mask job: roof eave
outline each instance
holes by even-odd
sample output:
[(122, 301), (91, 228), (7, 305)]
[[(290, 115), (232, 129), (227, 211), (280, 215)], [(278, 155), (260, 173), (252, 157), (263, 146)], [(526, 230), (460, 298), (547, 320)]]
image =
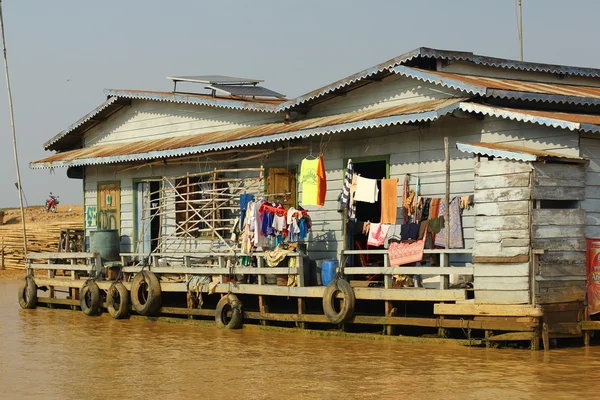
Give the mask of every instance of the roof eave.
[(232, 148), (252, 146), (309, 137), (370, 128), (377, 128), (403, 124), (433, 121), (458, 109), (460, 102), (455, 103), (435, 110), (423, 112), (385, 117), (315, 128), (237, 140), (228, 142), (215, 143), (176, 149), (155, 151), (143, 153), (105, 157), (99, 157), (61, 161), (39, 162), (32, 162), (29, 166), (33, 169), (43, 169), (89, 165), (110, 164), (176, 157), (199, 154), (211, 151), (218, 151)]

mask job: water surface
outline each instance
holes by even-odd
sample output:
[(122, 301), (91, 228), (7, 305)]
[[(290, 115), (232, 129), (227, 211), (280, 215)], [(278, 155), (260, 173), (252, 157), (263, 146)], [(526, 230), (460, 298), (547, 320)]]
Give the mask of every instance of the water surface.
[(0, 281), (0, 398), (7, 398), (138, 398), (271, 399), (464, 399), (595, 398), (599, 396), (596, 387), (600, 369), (600, 347), (555, 349), (545, 353), (526, 350), (471, 348), (442, 345), (420, 345), (253, 330), (227, 331), (213, 328), (133, 320), (117, 321), (108, 316), (88, 317), (80, 312), (46, 309), (20, 310), (17, 300), (18, 281)]

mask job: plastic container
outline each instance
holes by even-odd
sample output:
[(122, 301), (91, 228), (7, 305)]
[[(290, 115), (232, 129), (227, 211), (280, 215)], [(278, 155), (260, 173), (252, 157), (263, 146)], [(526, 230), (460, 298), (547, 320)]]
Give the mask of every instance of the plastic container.
[(99, 230), (90, 232), (90, 252), (99, 253), (103, 261), (116, 261), (120, 259), (119, 252), (120, 254), (120, 240), (118, 230)]
[(328, 285), (335, 277), (337, 271), (338, 265), (338, 260), (334, 259), (324, 260), (322, 264), (321, 271), (321, 281), (324, 286)]

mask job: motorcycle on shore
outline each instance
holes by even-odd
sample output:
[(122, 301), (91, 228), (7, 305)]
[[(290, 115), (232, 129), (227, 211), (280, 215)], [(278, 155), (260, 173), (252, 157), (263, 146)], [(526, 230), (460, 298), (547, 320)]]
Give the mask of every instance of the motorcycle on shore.
[(50, 212), (55, 213), (57, 208), (57, 206), (59, 203), (59, 196), (54, 196), (51, 191), (48, 199), (46, 201), (45, 208), (46, 212)]

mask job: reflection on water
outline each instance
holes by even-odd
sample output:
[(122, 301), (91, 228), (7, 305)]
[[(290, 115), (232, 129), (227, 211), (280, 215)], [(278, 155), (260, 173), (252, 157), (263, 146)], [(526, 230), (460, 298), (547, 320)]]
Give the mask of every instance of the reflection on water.
[(42, 309), (20, 310), (16, 295), (18, 282), (0, 282), (0, 398), (108, 398), (112, 396), (132, 398), (283, 399), (347, 399), (361, 398), (378, 399), (473, 398), (568, 398), (573, 396), (594, 398), (597, 394), (595, 386), (600, 366), (600, 347), (557, 349), (547, 353), (524, 350), (504, 350), (433, 345), (416, 345), (331, 337), (324, 338), (292, 333), (278, 333), (253, 330), (227, 331), (213, 328), (129, 320), (118, 321), (106, 316), (92, 318), (74, 311)]

